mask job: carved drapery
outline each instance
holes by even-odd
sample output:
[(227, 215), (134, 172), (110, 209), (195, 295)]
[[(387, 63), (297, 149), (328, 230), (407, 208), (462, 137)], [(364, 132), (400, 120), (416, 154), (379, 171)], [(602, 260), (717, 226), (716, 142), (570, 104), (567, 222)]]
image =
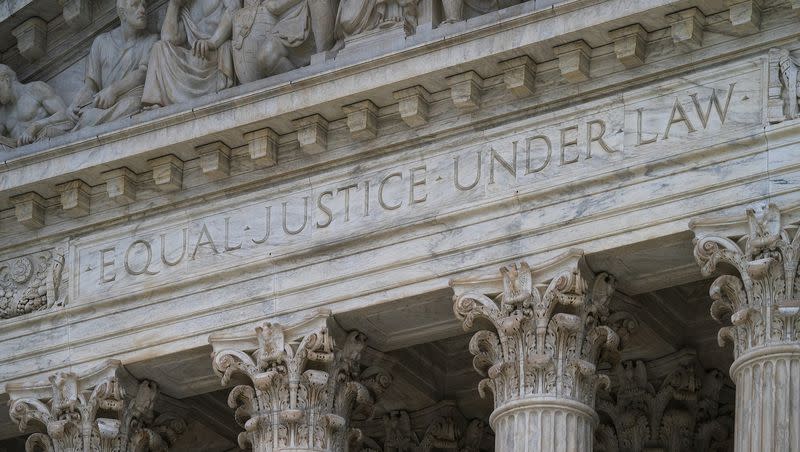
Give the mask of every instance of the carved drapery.
[(73, 373), (59, 372), (49, 377), (49, 385), (30, 386), (9, 384), (8, 391), (11, 398), (9, 412), (11, 419), (17, 423), (22, 431), (35, 424), (45, 430), (29, 436), (26, 442), (26, 451), (65, 452), (104, 451), (112, 452), (139, 451), (165, 451), (186, 428), (184, 421), (169, 415), (154, 416), (153, 407), (158, 393), (156, 384), (149, 381), (140, 382), (135, 396), (129, 398), (125, 386), (123, 372), (117, 360), (105, 364), (101, 370), (81, 377)]
[(683, 451), (709, 451), (722, 452), (732, 450), (733, 417), (731, 405), (720, 401), (725, 378), (722, 372), (716, 369), (703, 369), (693, 352), (684, 351), (655, 361), (669, 361), (666, 376), (654, 379), (648, 370), (652, 364), (638, 360), (621, 362), (614, 366), (612, 374), (615, 383), (610, 391), (600, 393), (596, 407), (603, 420), (595, 434), (595, 452), (636, 452), (644, 450)]
[[(228, 398), (228, 405), (235, 410), (235, 420), (246, 430), (238, 435), (240, 447), (262, 452), (273, 451), (318, 451), (335, 452), (348, 451), (360, 438), (361, 432), (349, 426), (353, 417), (371, 416), (375, 400), (391, 384), (391, 378), (376, 367), (363, 369), (359, 361), (366, 344), (366, 336), (356, 331), (350, 332), (341, 347), (337, 347), (327, 324), (327, 313), (293, 327), (286, 328), (278, 324), (265, 323), (255, 329), (257, 341), (243, 342), (217, 336), (210, 339), (214, 347), (213, 366), (225, 386), (237, 375), (244, 376), (249, 382), (234, 387)], [(232, 348), (235, 342), (241, 347)]]
[(64, 263), (64, 256), (62, 251), (53, 249), (19, 257), (0, 263), (0, 319), (14, 317), (50, 308), (56, 304), (59, 299), (59, 291)]
[[(774, 204), (762, 208), (747, 210), (747, 222), (717, 221), (693, 221), (691, 226), (696, 234), (694, 254), (704, 276), (722, 272), (711, 285), (710, 294), (712, 299), (711, 314), (717, 321), (729, 320), (731, 325), (721, 328), (718, 337), (721, 347), (726, 342), (732, 342), (735, 360), (730, 370), (737, 389), (736, 450), (800, 450), (800, 410), (796, 389), (800, 384), (800, 300), (798, 296), (800, 245), (800, 229), (797, 224), (784, 225), (780, 210)], [(728, 233), (718, 233), (725, 225), (739, 226)]]
[[(490, 418), (490, 423), (496, 432), (496, 451), (526, 450), (529, 446), (536, 450), (591, 450), (597, 416), (593, 408), (597, 389), (609, 386), (609, 378), (597, 372), (597, 364), (606, 352), (616, 355), (619, 344), (619, 335), (605, 323), (609, 316), (608, 304), (614, 289), (614, 278), (607, 274), (592, 275), (583, 261), (582, 253), (572, 252), (553, 263), (532, 271), (525, 262), (502, 268), (502, 291), (490, 290), (492, 283), (468, 282), (455, 282), (454, 311), (466, 330), (470, 330), (477, 319), (488, 321), (495, 330), (480, 330), (469, 343), (475, 369), (487, 378), (481, 381), (478, 388), (482, 397), (488, 389), (493, 394), (495, 409)], [(500, 292), (494, 300), (486, 295)]]
[(768, 85), (767, 116), (770, 123), (776, 123), (797, 118), (800, 113), (798, 101), (800, 101), (800, 92), (798, 92), (798, 71), (800, 67), (797, 57), (791, 54), (789, 50), (778, 48), (769, 50), (768, 59), (769, 74)]

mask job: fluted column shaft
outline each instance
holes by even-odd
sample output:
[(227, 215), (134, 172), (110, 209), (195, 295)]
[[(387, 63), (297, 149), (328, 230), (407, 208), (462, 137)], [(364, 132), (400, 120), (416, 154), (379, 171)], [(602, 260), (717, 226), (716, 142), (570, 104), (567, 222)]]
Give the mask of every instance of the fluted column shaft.
[(735, 432), (736, 450), (740, 452), (785, 451), (800, 451), (800, 343), (766, 347), (753, 351), (737, 359), (731, 367), (731, 375), (736, 385), (736, 407)]
[[(718, 336), (720, 345), (732, 343), (735, 360), (729, 372), (736, 385), (735, 449), (739, 452), (781, 452), (800, 451), (800, 302), (798, 280), (800, 273), (800, 224), (786, 224), (779, 208), (773, 204), (746, 210), (746, 216), (737, 223), (736, 219), (696, 220), (690, 224), (696, 234), (694, 255), (705, 277), (723, 271), (711, 285), (710, 294), (712, 299), (711, 316), (730, 325), (721, 329)], [(742, 237), (741, 229), (749, 231)]]
[(497, 452), (582, 451), (592, 451), (594, 429), (597, 423), (597, 416), (592, 408), (580, 402), (553, 398), (515, 400), (494, 410), (490, 418), (490, 424), (495, 431), (496, 439), (495, 444)]

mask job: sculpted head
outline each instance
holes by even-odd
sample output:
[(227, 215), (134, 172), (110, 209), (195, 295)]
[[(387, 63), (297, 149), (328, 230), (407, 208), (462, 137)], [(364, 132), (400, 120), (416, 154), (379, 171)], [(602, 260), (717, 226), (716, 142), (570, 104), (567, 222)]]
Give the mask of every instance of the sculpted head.
[(119, 18), (121, 23), (126, 24), (132, 28), (138, 30), (146, 29), (147, 23), (147, 18), (144, 0), (117, 0), (116, 5)]
[(4, 64), (0, 64), (0, 105), (5, 105), (13, 102), (14, 98), (12, 88), (13, 90), (13, 84), (17, 79), (15, 72), (11, 68)]

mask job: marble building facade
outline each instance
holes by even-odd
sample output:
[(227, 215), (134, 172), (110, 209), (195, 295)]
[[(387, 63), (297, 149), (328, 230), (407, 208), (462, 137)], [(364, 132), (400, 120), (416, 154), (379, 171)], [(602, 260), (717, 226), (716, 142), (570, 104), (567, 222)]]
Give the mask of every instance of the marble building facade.
[(0, 0), (0, 406), (0, 451), (283, 451), (287, 452), (800, 451), (800, 2), (794, 0), (117, 0)]

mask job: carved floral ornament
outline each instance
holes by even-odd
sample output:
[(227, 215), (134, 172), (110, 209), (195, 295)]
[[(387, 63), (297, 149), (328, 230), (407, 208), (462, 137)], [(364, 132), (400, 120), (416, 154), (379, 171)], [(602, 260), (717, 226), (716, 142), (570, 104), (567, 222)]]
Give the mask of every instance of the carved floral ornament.
[(209, 339), (213, 348), (213, 366), (225, 386), (237, 375), (245, 377), (248, 383), (235, 386), (228, 397), (228, 405), (235, 410), (235, 421), (245, 429), (238, 437), (240, 447), (262, 452), (291, 450), (341, 452), (355, 449), (361, 438), (361, 431), (350, 426), (351, 419), (372, 416), (375, 400), (391, 385), (391, 377), (378, 368), (363, 368), (359, 361), (366, 344), (366, 335), (356, 331), (350, 332), (338, 347), (328, 326), (330, 312), (320, 312), (312, 317), (290, 327), (267, 322), (256, 328), (256, 335), (245, 337), (213, 336)]
[(11, 318), (37, 311), (48, 309), (63, 302), (60, 292), (62, 281), (62, 274), (65, 261), (63, 249), (52, 249), (14, 258), (0, 263), (0, 319)]
[(384, 428), (383, 436), (380, 440), (365, 436), (361, 442), (360, 452), (429, 452), (439, 450), (462, 452), (479, 452), (482, 439), (487, 429), (486, 423), (479, 419), (466, 420), (452, 401), (443, 401), (412, 414), (403, 410), (397, 410), (386, 413), (381, 420)]
[(49, 377), (49, 384), (29, 386), (9, 384), (7, 390), (11, 398), (9, 413), (12, 420), (18, 423), (21, 432), (34, 425), (44, 430), (29, 436), (26, 442), (26, 452), (42, 451), (47, 452), (103, 451), (114, 452), (137, 451), (165, 451), (187, 429), (184, 421), (168, 414), (155, 417), (153, 409), (158, 393), (156, 383), (149, 381), (138, 383), (138, 389), (133, 397), (129, 397), (130, 390), (137, 384), (123, 369), (119, 361), (108, 361), (98, 368), (82, 376), (69, 372), (59, 372)]
[(711, 314), (718, 322), (729, 316), (731, 325), (721, 328), (718, 335), (720, 347), (727, 341), (733, 342), (735, 358), (739, 357), (754, 349), (773, 345), (796, 344), (800, 341), (800, 268), (800, 227), (796, 224), (784, 224), (780, 209), (773, 204), (746, 211), (747, 221), (746, 232), (720, 235), (714, 231), (715, 224), (711, 221), (695, 221), (690, 225), (696, 234), (694, 254), (704, 276), (711, 276), (717, 272), (725, 273), (716, 278), (709, 291), (712, 299)]
[[(615, 385), (608, 391), (601, 391), (597, 401), (596, 408), (601, 417), (601, 423), (595, 433), (595, 452), (633, 452), (645, 450), (682, 451), (732, 451), (733, 421), (733, 400), (723, 400), (721, 391), (725, 383), (725, 374), (717, 369), (704, 369), (692, 350), (684, 350), (647, 363), (639, 360), (623, 361), (614, 366), (611, 373)], [(654, 375), (653, 368), (658, 368), (663, 376)]]
[[(488, 390), (492, 392), (496, 408), (515, 400), (540, 397), (571, 399), (593, 408), (596, 390), (600, 387), (608, 388), (610, 381), (608, 376), (597, 373), (598, 362), (605, 358), (616, 362), (620, 337), (610, 324), (626, 328), (635, 327), (635, 322), (622, 320), (626, 316), (610, 315), (608, 305), (614, 289), (614, 277), (605, 273), (594, 275), (587, 269), (581, 252), (572, 251), (553, 262), (533, 270), (524, 262), (502, 268), (502, 291), (497, 295), (498, 282), (455, 282), (454, 313), (462, 321), (465, 330), (471, 329), (477, 319), (488, 321), (495, 331), (481, 330), (474, 335), (469, 344), (475, 369), (487, 378), (481, 381), (478, 388), (482, 397)], [(485, 294), (497, 294), (494, 299)]]

